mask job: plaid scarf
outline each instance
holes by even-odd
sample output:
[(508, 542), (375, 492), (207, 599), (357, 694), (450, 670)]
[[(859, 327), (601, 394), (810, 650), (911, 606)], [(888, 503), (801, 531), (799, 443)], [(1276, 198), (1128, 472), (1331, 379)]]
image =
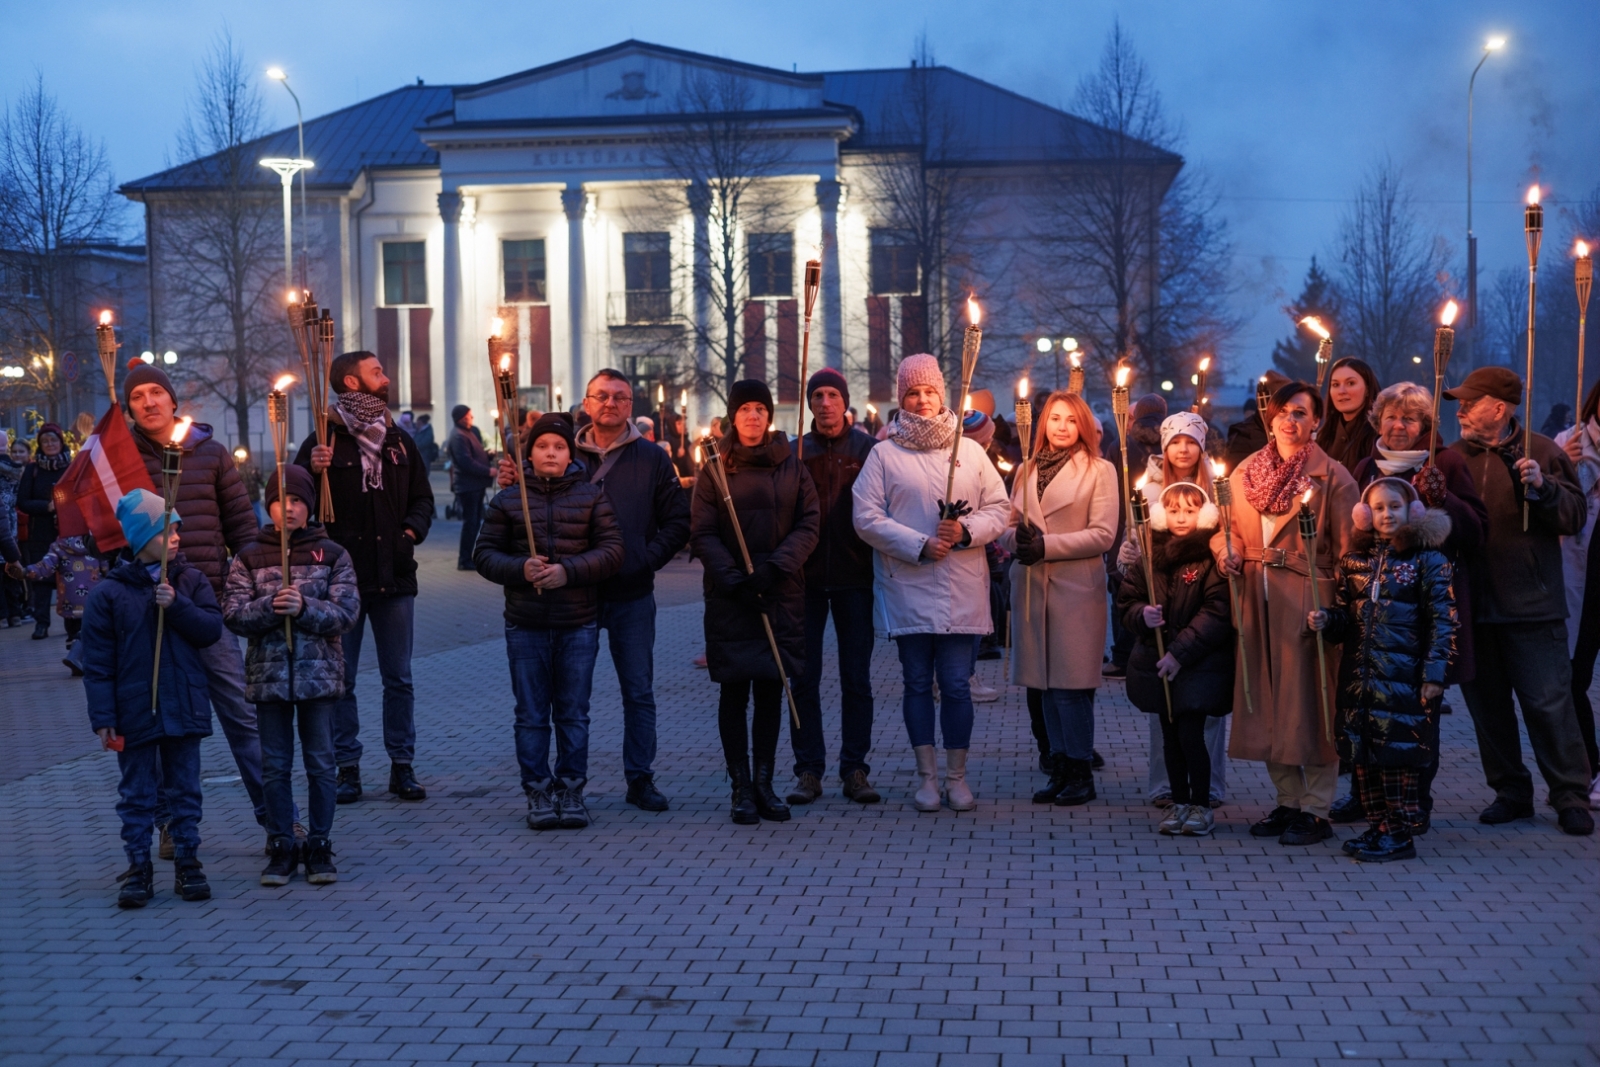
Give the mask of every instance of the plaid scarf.
[(888, 431), (888, 438), (912, 451), (930, 451), (950, 447), (956, 428), (956, 417), (953, 411), (943, 407), (934, 417), (920, 417), (902, 408), (898, 412)]
[(347, 428), (356, 439), (359, 447), (363, 472), (362, 492), (383, 489), (381, 448), (387, 433), (387, 404), (382, 398), (366, 392), (351, 391), (338, 394), (337, 403)]
[(1304, 447), (1289, 460), (1282, 459), (1275, 445), (1270, 443), (1242, 465), (1242, 481), (1246, 498), (1259, 514), (1276, 516), (1287, 513), (1301, 494), (1312, 485), (1303, 471), (1311, 452), (1311, 446)]

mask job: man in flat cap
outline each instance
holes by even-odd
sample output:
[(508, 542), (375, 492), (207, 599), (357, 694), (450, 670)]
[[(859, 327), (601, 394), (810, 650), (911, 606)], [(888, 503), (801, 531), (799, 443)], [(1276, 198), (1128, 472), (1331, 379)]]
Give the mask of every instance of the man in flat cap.
[(1485, 824), (1499, 824), (1534, 816), (1534, 785), (1522, 758), (1512, 694), (1520, 705), (1531, 745), (1562, 829), (1569, 834), (1589, 835), (1595, 826), (1587, 808), (1590, 773), (1571, 694), (1565, 620), (1567, 615), (1560, 538), (1583, 530), (1587, 506), (1573, 464), (1563, 450), (1547, 437), (1532, 433), (1524, 452), (1524, 430), (1513, 414), (1523, 398), (1523, 381), (1504, 366), (1472, 370), (1463, 383), (1443, 395), (1457, 402), (1462, 438), (1452, 446), (1466, 459), (1489, 515), (1485, 540), (1464, 557), (1474, 610), (1475, 679), (1461, 686), (1475, 726), (1484, 772), (1496, 798), (1478, 817)]

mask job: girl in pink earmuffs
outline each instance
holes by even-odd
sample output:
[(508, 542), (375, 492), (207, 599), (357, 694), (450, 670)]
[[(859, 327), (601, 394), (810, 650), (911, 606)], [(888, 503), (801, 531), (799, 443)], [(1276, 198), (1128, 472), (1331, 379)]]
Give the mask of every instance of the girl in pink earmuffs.
[(1308, 614), (1309, 627), (1344, 645), (1336, 694), (1344, 727), (1338, 740), (1342, 755), (1354, 767), (1354, 782), (1370, 826), (1365, 833), (1342, 844), (1344, 852), (1363, 862), (1384, 862), (1415, 857), (1414, 832), (1421, 832), (1420, 776), (1439, 748), (1439, 708), (1447, 666), (1454, 652), (1457, 624), (1451, 565), (1440, 549), (1452, 523), (1445, 511), (1424, 507), (1410, 482), (1389, 476), (1372, 481), (1352, 511), (1355, 532), (1336, 569), (1334, 602), (1329, 608)]

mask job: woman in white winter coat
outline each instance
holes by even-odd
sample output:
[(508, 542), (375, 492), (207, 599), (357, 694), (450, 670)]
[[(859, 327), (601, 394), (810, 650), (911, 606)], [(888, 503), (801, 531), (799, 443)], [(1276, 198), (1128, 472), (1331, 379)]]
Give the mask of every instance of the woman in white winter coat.
[(969, 686), (973, 637), (992, 630), (985, 545), (998, 537), (1007, 525), (1008, 506), (1003, 482), (979, 444), (961, 440), (953, 492), (954, 515), (945, 514), (948, 465), (958, 415), (946, 407), (944, 378), (935, 357), (920, 353), (903, 359), (898, 374), (899, 411), (882, 444), (871, 450), (853, 486), (854, 526), (861, 538), (874, 549), (874, 609), (876, 629), (896, 641), (903, 672), (903, 712), (921, 780), (914, 799), (918, 811), (938, 811), (941, 805), (935, 737), (934, 681), (939, 685), (939, 718), (946, 754), (945, 796), (953, 810), (969, 810), (976, 805), (965, 775), (974, 715)]
[[(1161, 451), (1149, 458), (1142, 490), (1150, 507), (1158, 503), (1164, 486), (1186, 481), (1199, 485), (1210, 502), (1215, 503), (1213, 473), (1205, 449), (1209, 427), (1199, 414), (1185, 411), (1168, 416), (1160, 425)], [(1204, 736), (1211, 763), (1210, 800), (1212, 806), (1220, 805), (1226, 797), (1227, 739), (1226, 716), (1207, 716)], [(1156, 715), (1149, 718), (1150, 753), (1147, 780), (1147, 799), (1155, 806), (1165, 808), (1172, 804), (1172, 793), (1167, 774), (1160, 723)], [(1119, 569), (1125, 575), (1131, 567), (1141, 566), (1138, 539), (1125, 539), (1118, 556)]]
[(1010, 511), (1011, 524), (999, 543), (1017, 558), (1010, 572), (1014, 683), (1043, 691), (1043, 712), (1051, 749), (1051, 778), (1045, 788), (1034, 795), (1035, 802), (1075, 805), (1094, 798), (1092, 771), (1095, 690), (1099, 688), (1108, 621), (1104, 555), (1114, 544), (1120, 507), (1115, 467), (1099, 455), (1100, 430), (1082, 397), (1059, 391), (1048, 396), (1040, 410), (1033, 458), (1014, 482)]

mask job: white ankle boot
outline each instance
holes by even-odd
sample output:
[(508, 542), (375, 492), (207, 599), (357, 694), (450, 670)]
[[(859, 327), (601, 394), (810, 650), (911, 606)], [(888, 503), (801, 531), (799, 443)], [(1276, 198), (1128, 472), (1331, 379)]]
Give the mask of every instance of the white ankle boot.
[(972, 811), (976, 806), (975, 798), (966, 782), (967, 749), (946, 749), (946, 770), (945, 793), (951, 809), (957, 811)]
[(941, 799), (938, 784), (938, 774), (937, 751), (933, 745), (914, 746), (914, 751), (920, 783), (914, 795), (914, 805), (916, 810), (924, 812), (938, 812), (941, 807)]

